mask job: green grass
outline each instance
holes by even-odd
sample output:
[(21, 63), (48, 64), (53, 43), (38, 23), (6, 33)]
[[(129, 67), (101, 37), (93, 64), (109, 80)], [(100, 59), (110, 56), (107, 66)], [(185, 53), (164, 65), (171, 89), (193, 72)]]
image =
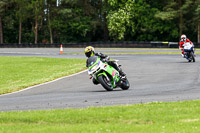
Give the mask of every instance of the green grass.
[(144, 133), (148, 132), (149, 133), (172, 133), (176, 132), (183, 133), (196, 133), (200, 132), (200, 101), (198, 100), (196, 101), (173, 102), (171, 103), (159, 103), (139, 104), (127, 106), (120, 106), (102, 107), (82, 109), (70, 109), (60, 110), (38, 111), (9, 112), (0, 112), (0, 132), (7, 133), (19, 132), (22, 133), (33, 133), (37, 132), (46, 133), (74, 133), (80, 133), (78, 132), (87, 133), (103, 133), (108, 132), (115, 133), (128, 133), (133, 132)]
[(0, 60), (0, 94), (8, 93), (11, 92), (15, 91), (34, 85), (42, 83), (53, 80), (57, 78), (75, 73), (81, 71), (85, 69), (85, 64), (86, 60), (84, 59), (65, 59), (55, 58), (35, 57), (2, 57), (1, 55)]

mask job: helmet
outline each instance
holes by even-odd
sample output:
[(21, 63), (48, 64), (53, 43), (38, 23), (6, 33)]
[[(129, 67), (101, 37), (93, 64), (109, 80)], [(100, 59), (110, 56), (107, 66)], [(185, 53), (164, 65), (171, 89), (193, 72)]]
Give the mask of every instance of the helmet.
[(186, 35), (182, 34), (184, 35), (181, 35), (181, 41), (184, 42), (185, 42), (187, 38), (186, 39)]
[(91, 46), (89, 46), (85, 48), (85, 53), (86, 57), (90, 57), (94, 55), (94, 51), (95, 52), (93, 47)]

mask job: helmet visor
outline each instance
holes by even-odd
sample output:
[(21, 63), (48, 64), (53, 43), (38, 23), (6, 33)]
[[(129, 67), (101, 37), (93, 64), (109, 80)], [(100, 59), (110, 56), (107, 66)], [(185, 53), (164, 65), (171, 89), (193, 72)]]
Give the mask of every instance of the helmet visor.
[(187, 40), (185, 39), (187, 38), (183, 37), (180, 39), (184, 42)]
[(92, 51), (87, 52), (85, 53), (86, 57), (90, 57), (92, 53)]

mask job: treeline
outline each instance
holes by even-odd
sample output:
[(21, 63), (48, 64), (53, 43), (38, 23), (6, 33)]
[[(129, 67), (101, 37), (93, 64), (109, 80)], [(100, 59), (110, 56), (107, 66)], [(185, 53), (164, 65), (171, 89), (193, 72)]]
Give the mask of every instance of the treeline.
[(200, 0), (125, 0), (0, 0), (0, 43), (58, 43), (81, 42), (112, 41), (178, 41), (181, 34), (185, 34), (194, 42), (200, 42)]

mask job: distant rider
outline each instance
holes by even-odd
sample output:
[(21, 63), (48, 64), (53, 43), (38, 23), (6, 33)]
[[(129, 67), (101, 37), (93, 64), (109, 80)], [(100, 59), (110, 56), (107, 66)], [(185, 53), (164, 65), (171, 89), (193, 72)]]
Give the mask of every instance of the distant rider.
[[(181, 39), (179, 43), (179, 49), (181, 49), (181, 54), (184, 58), (185, 57), (184, 54), (184, 49), (183, 45), (188, 42), (194, 47), (193, 43), (187, 38), (185, 34), (183, 34), (182, 36), (181, 34)], [(193, 51), (194, 53), (194, 50)]]
[[(96, 54), (94, 48), (91, 46), (89, 46), (85, 48), (85, 54), (87, 58), (88, 56), (88, 58), (95, 55), (95, 56), (99, 56), (101, 59), (101, 61), (106, 62), (117, 70), (121, 76), (125, 76), (126, 75), (123, 71), (122, 73), (122, 69), (118, 67), (118, 65), (114, 62), (116, 61), (110, 61), (110, 57), (99, 52), (97, 53)], [(87, 68), (87, 64), (88, 64), (86, 61), (86, 66)]]

